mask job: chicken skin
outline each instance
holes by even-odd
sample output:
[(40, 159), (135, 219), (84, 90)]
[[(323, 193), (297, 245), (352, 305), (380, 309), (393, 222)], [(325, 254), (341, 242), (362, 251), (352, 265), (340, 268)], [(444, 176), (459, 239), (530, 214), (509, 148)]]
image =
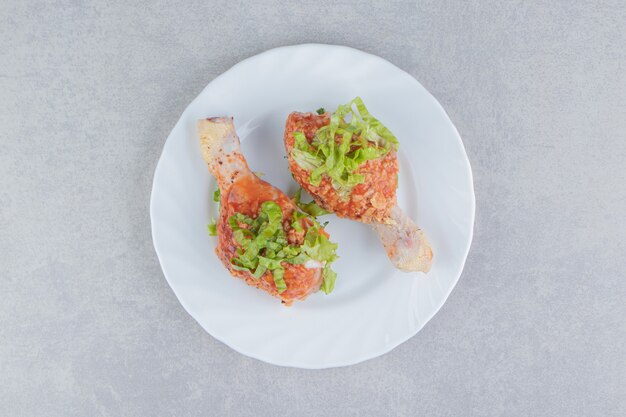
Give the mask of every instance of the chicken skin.
[(351, 219), (371, 225), (378, 235), (392, 263), (400, 270), (429, 272), (432, 261), (432, 250), (424, 232), (397, 206), (396, 193), (398, 177), (397, 140), (384, 126), (370, 115), (360, 99), (356, 99), (341, 107), (333, 115), (327, 112), (309, 113), (292, 112), (287, 118), (284, 135), (284, 141), (290, 169), (295, 179), (314, 199), (321, 207), (342, 217)]

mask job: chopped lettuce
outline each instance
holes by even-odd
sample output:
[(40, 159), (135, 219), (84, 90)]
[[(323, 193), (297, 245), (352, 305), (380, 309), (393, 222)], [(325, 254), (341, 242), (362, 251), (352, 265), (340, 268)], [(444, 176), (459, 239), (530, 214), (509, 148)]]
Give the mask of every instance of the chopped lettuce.
[(307, 216), (306, 215), (296, 210), (292, 211), (292, 216), (291, 227), (297, 231), (295, 232), (303, 232), (304, 230), (300, 221), (300, 219), (304, 218)]
[(333, 291), (337, 275), (335, 271), (330, 268), (330, 264), (325, 264), (323, 271), (323, 283), (321, 288), (327, 295)]
[(338, 244), (330, 242), (326, 235), (320, 232), (320, 227), (316, 225), (308, 229), (305, 236), (305, 240), (301, 248), (302, 252), (307, 255), (312, 259), (327, 263), (331, 263), (337, 259), (336, 253), (337, 245)]
[(291, 152), (291, 156), (295, 159), (299, 166), (308, 171), (312, 171), (322, 166), (323, 162), (321, 158), (317, 157), (309, 152), (300, 149), (294, 148)]
[[(207, 225), (209, 237), (210, 236), (217, 236), (217, 223), (213, 218), (212, 221)], [(218, 188), (217, 187), (213, 194), (213, 201), (218, 203), (219, 205), (220, 199), (220, 189)]]
[(273, 274), (274, 283), (275, 283), (278, 293), (280, 293), (284, 292), (287, 288), (286, 283), (284, 279), (284, 269), (280, 268), (281, 269), (275, 269), (272, 274)]
[(312, 217), (297, 211), (292, 212), (291, 227), (299, 232), (305, 232), (301, 220), (306, 217), (310, 222), (305, 234), (304, 243), (300, 246), (289, 245), (282, 222), (283, 214), (279, 205), (272, 201), (267, 201), (262, 204), (256, 219), (239, 213), (234, 214), (227, 220), (233, 232), (233, 238), (238, 244), (237, 255), (230, 260), (234, 269), (249, 271), (253, 277), (260, 279), (267, 271), (271, 272), (278, 293), (284, 292), (287, 288), (284, 278), (284, 268), (283, 263), (294, 264), (303, 264), (310, 260), (321, 262), (324, 266), (323, 273), (324, 283), (321, 288), (327, 294), (332, 290), (336, 275), (330, 268), (330, 264), (337, 259), (336, 251), (337, 244), (330, 242), (321, 225)]
[(217, 236), (217, 225), (215, 220), (212, 221), (212, 222), (208, 224), (207, 229), (208, 227), (208, 232), (209, 236)]
[(364, 176), (356, 172), (364, 162), (385, 156), (388, 152), (397, 150), (398, 142), (394, 135), (379, 121), (370, 114), (359, 96), (346, 104), (339, 106), (337, 110), (331, 115), (329, 124), (318, 129), (310, 144), (302, 132), (294, 131), (294, 146), (291, 151), (291, 155), (300, 167), (310, 172), (309, 181), (312, 185), (318, 186), (324, 176), (328, 176), (331, 180), (333, 186), (342, 196), (347, 197), (354, 186), (364, 181)]
[(302, 188), (299, 188), (297, 192), (294, 195), (294, 201), (297, 207), (305, 213), (311, 215), (309, 216), (317, 217), (325, 215), (332, 213), (328, 211), (319, 206), (314, 200), (308, 203), (301, 202), (301, 198)]

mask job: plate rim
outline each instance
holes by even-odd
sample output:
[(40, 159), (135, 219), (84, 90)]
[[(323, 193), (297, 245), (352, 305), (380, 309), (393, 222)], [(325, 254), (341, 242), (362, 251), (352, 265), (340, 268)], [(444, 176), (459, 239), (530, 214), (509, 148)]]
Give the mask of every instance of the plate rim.
[[(238, 353), (271, 365), (299, 369), (325, 369), (345, 367), (361, 363), (385, 355), (412, 338), (424, 328), (441, 309), (457, 285), (465, 268), (466, 262), (473, 242), (475, 223), (476, 202), (473, 173), (470, 161), (462, 138), (451, 118), (438, 100), (413, 76), (388, 60), (377, 55), (357, 48), (342, 45), (322, 43), (299, 43), (272, 48), (250, 56), (234, 64), (209, 81), (206, 85), (184, 109), (168, 135), (163, 145), (153, 173), (149, 205), (149, 210), (152, 242), (164, 277), (170, 288), (183, 308), (205, 332), (215, 339)], [(430, 101), (444, 114), (453, 130), (462, 153), (463, 161), (465, 165), (471, 200), (470, 210), (471, 224), (468, 239), (463, 252), (462, 261), (455, 275), (454, 283), (445, 291), (440, 303), (436, 303), (437, 307), (433, 310), (413, 332), (407, 332), (408, 336), (399, 338), (396, 342), (351, 361), (343, 361), (339, 363), (326, 363), (319, 366), (297, 365), (267, 359), (241, 348), (233, 346), (204, 327), (200, 322), (190, 311), (188, 307), (172, 284), (169, 274), (162, 259), (163, 255), (155, 237), (154, 204), (155, 186), (157, 177), (165, 152), (173, 133), (187, 111), (212, 83), (223, 77), (229, 72), (238, 67), (277, 52), (292, 49), (308, 48), (306, 47), (327, 47), (335, 49), (342, 49), (367, 55), (372, 58), (392, 66), (423, 90)]]

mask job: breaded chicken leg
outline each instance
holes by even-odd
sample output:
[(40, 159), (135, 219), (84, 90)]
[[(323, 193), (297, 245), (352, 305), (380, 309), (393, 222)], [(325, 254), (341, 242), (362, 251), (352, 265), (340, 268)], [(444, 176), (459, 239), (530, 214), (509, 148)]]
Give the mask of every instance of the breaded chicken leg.
[[(396, 193), (398, 173), (398, 163), (395, 148), (381, 139), (380, 144), (375, 145), (351, 133), (359, 131), (355, 123), (345, 123), (341, 134), (337, 133), (332, 142), (323, 144), (317, 134), (320, 129), (328, 129), (334, 116), (326, 112), (322, 114), (293, 112), (289, 116), (285, 126), (284, 140), (290, 169), (296, 181), (310, 194), (321, 207), (340, 216), (370, 224), (377, 233), (392, 263), (400, 270), (429, 272), (433, 255), (430, 244), (423, 231), (397, 206)], [(367, 112), (359, 98), (355, 99), (363, 112)], [(376, 133), (368, 133), (376, 138)]]
[[(217, 227), (218, 245), (215, 252), (232, 275), (240, 278), (250, 285), (257, 287), (280, 299), (289, 306), (294, 300), (302, 300), (325, 284), (325, 264), (333, 261), (314, 259), (302, 246), (306, 238), (326, 242), (327, 234), (318, 224), (296, 212), (296, 206), (282, 191), (262, 180), (250, 170), (246, 161), (240, 150), (240, 142), (235, 130), (232, 118), (210, 118), (197, 121), (202, 154), (210, 171), (217, 180), (220, 191), (220, 209)], [(323, 289), (328, 289), (326, 284)]]

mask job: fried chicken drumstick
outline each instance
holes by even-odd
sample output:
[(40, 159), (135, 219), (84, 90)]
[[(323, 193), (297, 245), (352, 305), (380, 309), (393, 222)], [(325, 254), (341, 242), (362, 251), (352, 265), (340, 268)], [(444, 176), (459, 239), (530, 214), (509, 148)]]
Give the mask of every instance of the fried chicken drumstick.
[(217, 255), (233, 276), (243, 279), (247, 283), (281, 299), (283, 303), (290, 305), (295, 300), (302, 300), (320, 288), (327, 293), (332, 291), (336, 274), (329, 267), (335, 259), (336, 244), (331, 243), (323, 227), (312, 218), (298, 211), (295, 205), (283, 192), (262, 180), (250, 170), (246, 161), (240, 150), (240, 142), (235, 130), (232, 118), (211, 118), (198, 121), (197, 125), (202, 155), (210, 171), (217, 180), (220, 192), (220, 209), (216, 230), (218, 238)]
[(288, 117), (285, 128), (284, 139), (290, 169), (295, 179), (314, 199), (321, 207), (340, 216), (371, 225), (378, 235), (392, 263), (400, 270), (429, 272), (432, 261), (432, 250), (424, 232), (397, 206), (396, 193), (398, 177), (397, 140), (389, 130), (369, 114), (361, 99), (357, 97), (349, 103), (339, 107), (335, 113), (331, 114), (320, 109), (317, 114), (293, 112)]

